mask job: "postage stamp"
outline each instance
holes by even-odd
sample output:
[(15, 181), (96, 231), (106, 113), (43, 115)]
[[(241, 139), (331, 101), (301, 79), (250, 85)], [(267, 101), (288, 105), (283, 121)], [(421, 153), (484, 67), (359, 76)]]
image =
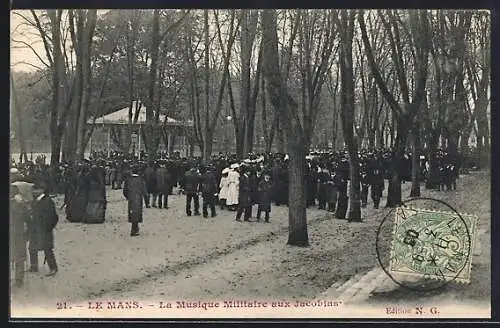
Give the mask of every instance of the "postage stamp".
[(470, 283), (471, 259), (477, 232), (478, 219), (476, 216), (440, 211), (436, 211), (406, 207), (399, 207), (395, 212), (395, 217), (389, 267), (389, 271), (393, 274), (412, 276), (416, 278), (433, 279), (447, 282), (454, 281), (466, 284)]

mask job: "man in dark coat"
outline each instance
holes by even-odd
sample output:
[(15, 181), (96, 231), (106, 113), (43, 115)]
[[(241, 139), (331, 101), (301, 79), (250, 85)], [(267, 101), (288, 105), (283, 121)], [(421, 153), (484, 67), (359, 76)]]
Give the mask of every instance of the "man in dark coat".
[(90, 184), (89, 168), (82, 163), (81, 162), (78, 166), (74, 175), (68, 191), (68, 201), (66, 207), (66, 217), (68, 221), (73, 222), (84, 222), (85, 220)]
[(326, 190), (327, 198), (326, 200), (328, 205), (328, 209), (326, 209), (330, 212), (335, 212), (338, 197), (338, 193), (337, 186), (334, 181), (335, 181), (335, 173), (334, 173), (329, 176), (327, 183), (327, 186)]
[(200, 215), (199, 210), (199, 198), (198, 193), (199, 191), (200, 177), (195, 166), (191, 168), (185, 173), (184, 180), (184, 191), (186, 195), (186, 212), (187, 216), (191, 216), (192, 212), (191, 211), (191, 202), (194, 201), (194, 208), (196, 216)]
[(38, 272), (38, 252), (42, 250), (44, 253), (50, 271), (46, 276), (53, 276), (57, 273), (58, 268), (53, 249), (54, 247), (54, 239), (53, 230), (56, 226), (58, 222), (58, 217), (54, 202), (50, 197), (47, 182), (43, 181), (36, 185), (35, 186), (34, 195), (36, 198), (33, 202), (33, 213), (32, 218), (28, 225), (29, 244), (30, 264), (31, 262), (30, 271), (33, 272)]
[(345, 170), (340, 170), (334, 176), (335, 180), (334, 183), (337, 187), (338, 193), (338, 201), (335, 214), (336, 214), (336, 218), (341, 219), (345, 219), (348, 206), (347, 186), (348, 182)]
[(271, 174), (273, 182), (273, 194), (272, 199), (278, 207), (281, 203), (281, 199), (283, 198), (281, 194), (284, 192), (283, 182), (281, 178), (282, 174), (281, 173), (282, 169), (279, 163), (276, 161), (273, 166)]
[(318, 193), (317, 191), (318, 203), (318, 209), (323, 210), (325, 209), (325, 206), (327, 202), (327, 196), (328, 183), (330, 175), (327, 169), (326, 168), (322, 168), (317, 177)]
[(31, 214), (30, 212), (29, 203), (33, 200), (24, 199), (15, 182), (10, 186), (10, 222), (9, 226), (10, 230), (10, 262), (14, 264), (15, 286), (20, 287), (23, 285), (25, 268), (24, 265), (26, 258), (26, 249), (27, 237), (25, 225), (29, 219)]
[(143, 199), (147, 192), (146, 187), (145, 181), (140, 177), (138, 173), (138, 169), (135, 167), (133, 167), (131, 176), (126, 180), (123, 190), (123, 196), (127, 199), (128, 203), (128, 220), (131, 224), (131, 236), (139, 236), (139, 223), (143, 223)]
[(146, 184), (146, 188), (147, 192), (145, 196), (145, 202), (146, 208), (150, 208), (150, 201), (152, 195), (152, 206), (157, 208), (156, 203), (156, 196), (157, 198), (156, 191), (156, 171), (153, 163), (151, 162), (150, 161), (144, 171), (144, 179)]
[(257, 221), (260, 221), (261, 217), (261, 212), (265, 212), (265, 223), (269, 223), (270, 214), (271, 208), (271, 201), (273, 188), (269, 173), (264, 173), (263, 179), (259, 181), (258, 188), (257, 187), (258, 195), (258, 202)]
[(203, 217), (206, 218), (208, 217), (208, 207), (210, 207), (211, 213), (211, 217), (215, 217), (216, 215), (215, 205), (217, 192), (217, 181), (214, 170), (216, 169), (213, 166), (209, 165), (206, 170), (201, 176), (201, 189), (203, 200)]
[(251, 216), (252, 208), (252, 198), (251, 200), (252, 192), (252, 185), (249, 174), (248, 169), (241, 165), (240, 169), (242, 174), (239, 181), (239, 200), (237, 213), (236, 217), (236, 221), (241, 221), (241, 216), (244, 211), (244, 221), (248, 222)]
[(172, 176), (166, 165), (165, 161), (161, 161), (156, 171), (156, 188), (158, 200), (158, 207), (168, 209), (168, 197), (171, 191), (172, 180)]
[(365, 208), (367, 205), (368, 195), (370, 183), (370, 173), (366, 165), (366, 163), (363, 163), (360, 170), (361, 180), (361, 207)]
[(374, 166), (372, 167), (370, 171), (371, 193), (371, 197), (374, 203), (374, 207), (376, 210), (379, 206), (381, 197), (382, 197), (382, 193), (384, 189), (384, 175), (379, 162), (374, 162)]
[(306, 174), (305, 172), (306, 177), (307, 193), (306, 191), (307, 199), (307, 206), (313, 206), (315, 205), (315, 201), (317, 194), (317, 171), (316, 167), (309, 163), (306, 166)]

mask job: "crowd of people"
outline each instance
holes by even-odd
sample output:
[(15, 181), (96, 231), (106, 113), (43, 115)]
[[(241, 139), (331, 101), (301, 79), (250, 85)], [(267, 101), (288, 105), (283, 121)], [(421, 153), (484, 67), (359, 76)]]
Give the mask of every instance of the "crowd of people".
[[(11, 224), (12, 236), (18, 236), (14, 249), (14, 267), (21, 267), (26, 257), (26, 242), (29, 242), (31, 271), (38, 271), (38, 251), (43, 250), (52, 276), (57, 272), (57, 264), (54, 256), (52, 230), (59, 220), (54, 203), (49, 195), (53, 193), (64, 193), (64, 203), (66, 218), (69, 222), (104, 223), (107, 203), (106, 185), (113, 189), (120, 189), (128, 203), (128, 220), (131, 224), (131, 236), (139, 236), (139, 225), (143, 220), (143, 208), (153, 207), (168, 211), (169, 205), (169, 196), (175, 192), (185, 195), (185, 216), (201, 216), (205, 218), (217, 216), (217, 211), (235, 211), (235, 221), (248, 222), (255, 216), (257, 222), (271, 222), (271, 206), (288, 206), (288, 155), (276, 153), (270, 154), (249, 154), (245, 160), (238, 160), (234, 154), (220, 154), (213, 156), (209, 163), (202, 163), (201, 158), (181, 158), (177, 152), (171, 158), (162, 153), (154, 159), (148, 159), (146, 154), (142, 153), (136, 156), (115, 152), (109, 154), (97, 152), (73, 166), (63, 163), (53, 172), (41, 157), (33, 163), (13, 164), (11, 171), (11, 218), (15, 223)], [(349, 160), (347, 151), (312, 152), (306, 157), (304, 186), (307, 199), (307, 207), (316, 206), (320, 209), (334, 213), (337, 218), (345, 219), (348, 206)], [(364, 149), (360, 151), (361, 207), (367, 207), (369, 193), (375, 208), (379, 207), (386, 181), (391, 178), (391, 149), (370, 150)], [(427, 182), (435, 175), (433, 188), (446, 191), (455, 188), (462, 160), (439, 149), (436, 156), (437, 169), (431, 170), (426, 155), (419, 155), (419, 179)], [(412, 173), (412, 153), (406, 153), (399, 168), (402, 182), (411, 181)], [(16, 273), (16, 281), (21, 281), (21, 273)], [(33, 186), (34, 192), (27, 192), (29, 185)], [(257, 213), (252, 213), (253, 205), (257, 205)]]

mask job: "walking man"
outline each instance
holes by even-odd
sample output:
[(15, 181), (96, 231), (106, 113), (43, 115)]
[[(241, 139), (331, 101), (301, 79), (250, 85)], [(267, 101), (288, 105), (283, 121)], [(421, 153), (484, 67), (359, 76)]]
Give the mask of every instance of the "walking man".
[(31, 266), (29, 271), (34, 272), (38, 272), (38, 253), (41, 249), (43, 251), (50, 271), (46, 276), (53, 276), (57, 273), (58, 268), (53, 249), (54, 247), (54, 239), (53, 230), (56, 226), (58, 222), (58, 217), (54, 203), (50, 196), (47, 182), (43, 181), (34, 186), (34, 195), (36, 198), (33, 203), (33, 214), (31, 222), (28, 225), (30, 262)]
[(139, 236), (139, 223), (143, 223), (143, 199), (147, 192), (146, 187), (145, 181), (139, 176), (137, 167), (133, 167), (131, 176), (126, 180), (123, 190), (123, 196), (127, 199), (128, 203), (128, 220), (131, 225), (131, 236)]

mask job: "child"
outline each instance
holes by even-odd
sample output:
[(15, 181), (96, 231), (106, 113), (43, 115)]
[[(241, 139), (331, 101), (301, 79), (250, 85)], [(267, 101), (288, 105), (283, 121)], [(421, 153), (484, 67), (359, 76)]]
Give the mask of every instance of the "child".
[(222, 176), (219, 185), (219, 202), (221, 210), (225, 208), (226, 207), (226, 203), (229, 185), (228, 176), (230, 169), (226, 168), (222, 170)]
[(265, 222), (269, 224), (269, 214), (271, 210), (272, 186), (270, 179), (270, 173), (264, 173), (264, 179), (259, 182), (258, 187), (258, 204), (257, 221), (260, 221), (261, 213), (263, 210), (265, 213)]

